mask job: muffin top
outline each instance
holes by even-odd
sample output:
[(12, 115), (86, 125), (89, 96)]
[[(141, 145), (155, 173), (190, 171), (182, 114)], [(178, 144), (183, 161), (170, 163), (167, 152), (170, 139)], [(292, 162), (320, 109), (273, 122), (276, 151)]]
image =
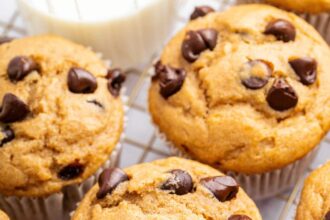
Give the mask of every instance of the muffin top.
[(327, 162), (326, 164), (311, 173), (311, 174), (305, 181), (304, 187), (302, 193), (301, 199), (297, 211), (296, 220), (312, 220), (316, 219), (325, 220), (330, 220), (330, 162)]
[(176, 158), (169, 158), (149, 163), (141, 164), (128, 168), (123, 171), (119, 169), (105, 170), (101, 175), (99, 181), (99, 185), (94, 186), (86, 196), (73, 216), (73, 220), (92, 220), (111, 219), (134, 220), (144, 219), (145, 220), (180, 220), (184, 219), (195, 220), (211, 219), (224, 220), (257, 220), (261, 219), (259, 212), (254, 203), (237, 184), (235, 180), (228, 176), (225, 176), (218, 171), (202, 164), (188, 160)]
[(250, 4), (233, 7), (224, 13), (212, 13), (194, 20), (175, 36), (165, 48), (160, 60), (155, 66), (155, 73), (149, 93), (149, 108), (154, 122), (174, 145), (196, 159), (221, 169), (246, 173), (259, 173), (281, 168), (303, 157), (315, 147), (330, 127), (330, 71), (328, 67), (330, 60), (330, 52), (327, 45), (315, 30), (303, 20), (295, 15), (267, 5)]
[(285, 9), (303, 13), (317, 13), (326, 12), (330, 11), (330, 0), (281, 0), (265, 0), (268, 2)]
[(9, 220), (8, 216), (3, 212), (0, 210), (0, 220)]
[(109, 155), (119, 140), (123, 125), (123, 106), (116, 90), (112, 88), (114, 80), (111, 71), (107, 72), (106, 66), (95, 53), (88, 49), (59, 37), (51, 36), (38, 36), (11, 41), (0, 45), (0, 105), (1, 144), (0, 151), (0, 193), (5, 195), (28, 196), (42, 196), (60, 191), (63, 186), (81, 182), (92, 174), (108, 159)]

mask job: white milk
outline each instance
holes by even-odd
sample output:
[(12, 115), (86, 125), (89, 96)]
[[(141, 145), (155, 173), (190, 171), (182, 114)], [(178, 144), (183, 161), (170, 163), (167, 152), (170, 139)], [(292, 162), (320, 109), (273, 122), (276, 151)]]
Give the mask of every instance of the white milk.
[(124, 68), (136, 66), (150, 60), (153, 54), (161, 48), (166, 40), (168, 39), (177, 18), (177, 11), (182, 3), (182, 0), (18, 0), (20, 10), (26, 21), (29, 34), (51, 33), (60, 35), (87, 46), (91, 46), (94, 50), (102, 53), (107, 58), (111, 59), (113, 66), (123, 67)]

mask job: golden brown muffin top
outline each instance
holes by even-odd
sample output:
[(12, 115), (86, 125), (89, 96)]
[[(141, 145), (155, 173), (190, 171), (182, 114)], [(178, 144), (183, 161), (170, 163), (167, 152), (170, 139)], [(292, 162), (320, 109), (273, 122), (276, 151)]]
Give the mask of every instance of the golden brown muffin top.
[(283, 167), (303, 157), (317, 145), (330, 127), (330, 72), (328, 66), (330, 62), (330, 52), (327, 45), (313, 27), (294, 14), (266, 5), (251, 4), (234, 7), (222, 13), (214, 13), (195, 19), (176, 35), (164, 49), (160, 62), (155, 67), (156, 72), (149, 93), (149, 108), (154, 122), (174, 145), (196, 159), (221, 169), (246, 173), (262, 173)]
[(108, 88), (107, 70), (106, 66), (98, 56), (89, 49), (56, 36), (38, 36), (15, 40), (0, 46), (0, 98), (1, 110), (0, 114), (1, 130), (0, 167), (0, 193), (5, 195), (28, 196), (42, 196), (60, 191), (63, 186), (82, 182), (91, 175), (107, 160), (109, 155), (118, 142), (123, 126), (123, 106), (120, 98), (111, 94)]
[[(233, 183), (230, 177), (226, 177), (217, 170), (193, 161), (176, 158), (169, 158), (162, 160), (136, 165), (128, 168), (123, 171), (117, 170), (104, 176), (101, 193), (108, 192), (107, 194), (103, 194), (102, 198), (98, 198), (100, 190), (99, 184), (93, 187), (80, 204), (72, 219), (75, 220), (95, 220), (110, 219), (133, 220), (181, 220), (185, 219), (194, 220), (204, 220), (208, 219), (225, 220), (261, 220), (261, 217), (254, 203), (236, 183)], [(119, 184), (111, 190), (104, 191), (105, 182), (114, 187), (115, 181)], [(127, 179), (122, 179), (123, 175), (127, 175)], [(214, 182), (214, 177), (218, 177), (217, 182)]]

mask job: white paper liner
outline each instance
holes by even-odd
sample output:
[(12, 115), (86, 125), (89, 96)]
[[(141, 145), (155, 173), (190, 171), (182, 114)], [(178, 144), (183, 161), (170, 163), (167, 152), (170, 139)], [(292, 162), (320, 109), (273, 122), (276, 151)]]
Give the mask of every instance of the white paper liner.
[[(226, 172), (226, 176), (227, 175), (234, 177), (247, 194), (254, 200), (260, 200), (272, 197), (284, 191), (289, 189), (294, 186), (299, 179), (304, 173), (315, 158), (319, 149), (319, 146), (317, 146), (303, 158), (294, 162), (283, 168), (268, 172), (259, 174), (249, 175), (239, 173), (235, 172)], [(172, 154), (172, 155), (189, 159), (195, 159), (187, 153), (180, 149), (176, 147), (167, 139), (165, 134), (161, 133), (156, 125), (155, 125), (158, 135), (166, 144), (169, 148)]]
[[(329, 45), (330, 43), (330, 33), (329, 29), (330, 25), (330, 13), (326, 12), (322, 13), (318, 13), (314, 14), (306, 13), (295, 13), (299, 16), (305, 20), (313, 26), (320, 34), (325, 40)], [(253, 3), (266, 4), (268, 3), (264, 1), (266, 0), (237, 0), (237, 4), (248, 4)]]

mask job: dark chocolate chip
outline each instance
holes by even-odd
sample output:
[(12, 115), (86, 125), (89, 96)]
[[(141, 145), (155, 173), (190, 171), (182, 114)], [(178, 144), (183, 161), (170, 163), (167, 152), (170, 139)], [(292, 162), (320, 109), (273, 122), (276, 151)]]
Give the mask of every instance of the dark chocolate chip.
[(84, 171), (84, 165), (81, 164), (77, 162), (75, 162), (61, 169), (59, 173), (58, 172), (58, 177), (63, 180), (70, 180), (79, 177)]
[(96, 100), (87, 100), (87, 103), (90, 103), (95, 105), (101, 108), (105, 108), (104, 107), (101, 103)]
[(208, 29), (203, 29), (198, 31), (198, 32), (201, 36), (203, 39), (205, 44), (208, 49), (212, 50), (216, 47), (218, 36), (218, 32), (214, 29), (210, 28)]
[(277, 20), (270, 22), (267, 26), (265, 32), (266, 35), (274, 35), (278, 41), (279, 40), (285, 42), (294, 41), (296, 36), (296, 30), (294, 26), (288, 21), (283, 19), (277, 19)]
[(3, 137), (0, 142), (0, 147), (1, 147), (5, 144), (11, 141), (15, 138), (15, 134), (13, 130), (8, 126), (4, 126), (6, 127), (3, 127), (1, 131), (3, 136)]
[(221, 202), (229, 201), (230, 200), (236, 197), (237, 192), (238, 194), (239, 187), (238, 183), (232, 177), (228, 176), (219, 176), (215, 177), (211, 177), (205, 178), (201, 180), (201, 184), (205, 187)]
[(108, 79), (108, 89), (113, 96), (118, 97), (120, 94), (120, 92), (122, 85), (126, 79), (126, 75), (119, 69), (111, 69), (113, 70), (109, 70), (106, 78)]
[(95, 77), (89, 72), (83, 69), (79, 68), (72, 68), (69, 70), (67, 82), (68, 84), (69, 90), (74, 93), (85, 93), (83, 94), (92, 93), (97, 89), (97, 81)]
[(229, 220), (253, 220), (251, 218), (245, 215), (232, 215), (232, 216), (227, 219)]
[(6, 37), (0, 37), (0, 45), (11, 42), (13, 39), (14, 38)]
[(38, 71), (40, 69), (39, 68), (36, 62), (29, 57), (23, 56), (18, 56), (14, 58), (10, 61), (10, 62), (7, 69), (7, 73), (9, 78), (12, 82), (16, 82), (21, 80), (23, 79), (29, 74), (34, 71)]
[(271, 66), (267, 62), (260, 60), (254, 60), (249, 62), (246, 65), (247, 70), (246, 68), (244, 71), (248, 71), (249, 77), (242, 80), (242, 83), (246, 88), (254, 90), (262, 88), (268, 83), (269, 79), (272, 74), (273, 70)]
[(324, 218), (324, 220), (330, 220), (330, 211), (328, 211)]
[(296, 106), (298, 102), (298, 97), (294, 89), (289, 85), (285, 79), (281, 78), (280, 79), (276, 79), (269, 91), (267, 97), (267, 101), (270, 107), (278, 111), (283, 111), (287, 110)]
[(300, 58), (289, 61), (289, 62), (291, 66), (295, 72), (299, 77), (301, 82), (305, 85), (309, 85), (313, 84), (316, 80), (317, 76), (317, 63), (315, 59), (307, 57), (302, 57), (304, 58)]
[(204, 17), (206, 15), (215, 11), (212, 7), (206, 6), (196, 6), (194, 10), (190, 17), (190, 20), (192, 20), (196, 19), (200, 17)]
[(177, 195), (184, 195), (188, 193), (192, 192), (193, 188), (193, 181), (189, 173), (185, 171), (177, 169), (169, 172), (173, 175), (166, 181), (166, 182), (162, 184), (161, 189), (171, 191), (171, 193), (173, 193)]
[(184, 82), (186, 74), (184, 70), (179, 68), (174, 68), (166, 65), (158, 64), (159, 65), (155, 67), (156, 72), (156, 76), (153, 78), (157, 78), (159, 81), (160, 90), (160, 94), (166, 99), (178, 92), (181, 88)]
[(126, 173), (122, 170), (118, 168), (108, 168), (110, 169), (105, 169), (100, 175), (98, 181), (99, 186), (99, 190), (97, 194), (97, 198), (100, 199), (104, 198), (107, 194), (111, 194), (116, 187), (121, 183), (129, 180), (129, 178)]
[(28, 114), (30, 112), (28, 106), (16, 96), (15, 95), (10, 93), (6, 93), (2, 101), (2, 105), (0, 109), (0, 121), (4, 123), (10, 123), (20, 121), (24, 119)]
[(218, 32), (214, 29), (211, 28), (207, 29), (203, 29), (196, 31), (190, 31), (187, 33), (185, 38), (182, 44), (182, 48), (181, 49), (182, 55), (187, 61), (192, 63), (193, 62), (197, 60), (200, 54), (204, 51), (208, 49), (212, 50), (215, 48), (218, 36)]

